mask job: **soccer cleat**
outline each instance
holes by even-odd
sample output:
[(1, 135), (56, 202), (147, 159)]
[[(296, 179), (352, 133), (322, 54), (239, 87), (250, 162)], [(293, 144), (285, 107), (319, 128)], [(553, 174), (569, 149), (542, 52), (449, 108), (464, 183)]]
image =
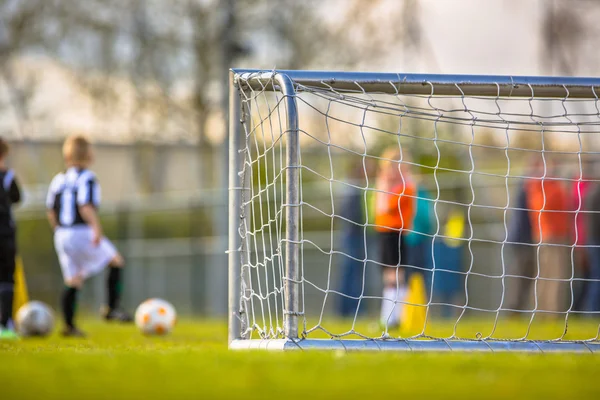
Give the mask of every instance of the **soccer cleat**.
[(61, 333), (63, 337), (67, 337), (84, 338), (86, 337), (86, 334), (77, 328), (75, 327), (66, 327)]
[(4, 328), (0, 328), (0, 340), (16, 340), (20, 339), (19, 335), (14, 331), (12, 329)]
[(107, 321), (117, 321), (125, 323), (129, 323), (133, 322), (133, 317), (129, 314), (122, 310), (116, 309), (108, 311), (104, 314), (104, 319)]

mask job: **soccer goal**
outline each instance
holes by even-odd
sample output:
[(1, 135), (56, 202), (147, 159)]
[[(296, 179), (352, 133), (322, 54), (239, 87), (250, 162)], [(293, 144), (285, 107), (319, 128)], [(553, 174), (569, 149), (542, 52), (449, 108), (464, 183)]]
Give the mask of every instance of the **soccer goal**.
[(316, 349), (428, 351), (600, 351), (599, 332), (600, 305), (593, 298), (600, 284), (597, 274), (600, 253), (594, 221), (598, 221), (600, 194), (600, 139), (599, 78), (434, 75), (342, 72), (232, 70), (230, 75), (229, 186), (229, 345), (231, 349)]

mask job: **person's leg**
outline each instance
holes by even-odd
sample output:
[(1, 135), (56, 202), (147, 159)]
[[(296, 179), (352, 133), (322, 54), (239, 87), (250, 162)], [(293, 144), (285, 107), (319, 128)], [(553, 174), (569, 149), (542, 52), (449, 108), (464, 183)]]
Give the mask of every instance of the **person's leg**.
[(538, 311), (550, 311), (551, 307), (550, 303), (552, 302), (551, 295), (550, 282), (545, 278), (549, 278), (548, 269), (549, 255), (548, 246), (542, 244), (538, 249), (537, 267), (539, 274), (539, 276), (535, 283), (535, 292)]
[(600, 247), (587, 247), (589, 258), (589, 280), (587, 283), (587, 291), (584, 304), (585, 311), (594, 312), (600, 311)]
[(106, 284), (107, 296), (107, 305), (103, 308), (101, 313), (107, 321), (114, 320), (118, 320), (124, 322), (129, 322), (134, 321), (132, 317), (120, 309), (120, 304), (122, 288), (122, 273), (125, 263), (123, 258), (112, 243), (107, 238), (103, 238), (100, 242), (98, 246), (92, 247), (86, 249), (86, 261), (83, 274), (85, 279), (98, 274), (105, 269), (108, 269)]
[[(351, 285), (353, 296), (358, 297), (364, 294), (362, 289), (366, 290), (367, 281), (366, 272), (366, 261), (356, 261), (353, 270), (353, 277)], [(354, 240), (356, 244), (355, 257), (360, 260), (366, 260), (368, 241), (366, 232), (361, 227), (361, 232), (355, 236)], [(353, 300), (352, 317), (355, 317), (366, 310), (364, 302), (359, 300)]]
[(554, 294), (553, 298), (555, 302), (553, 306), (556, 311), (561, 312), (565, 312), (569, 309), (572, 297), (571, 286), (569, 280), (572, 279), (572, 271), (570, 257), (570, 249), (564, 246), (554, 246), (552, 260), (553, 264), (554, 288)]
[(578, 282), (574, 282), (575, 286), (574, 301), (573, 309), (576, 311), (584, 311), (588, 280), (589, 278), (589, 263), (587, 249), (578, 245), (574, 250), (575, 262), (575, 275), (579, 280)]
[[(399, 263), (400, 267), (397, 272), (397, 281), (396, 286), (398, 294), (397, 296), (399, 304), (398, 304), (396, 312), (397, 316), (397, 325), (401, 325), (408, 291), (408, 281), (409, 275), (407, 266), (409, 260), (414, 259), (412, 252), (416, 250), (408, 245), (405, 235), (401, 233), (399, 243)], [(411, 273), (418, 273), (418, 270), (413, 269)]]
[(403, 305), (401, 302), (404, 300), (406, 293), (403, 270), (400, 268), (385, 267), (383, 271), (383, 284), (384, 282), (382, 305), (380, 321), (382, 325), (392, 329), (400, 325)]
[(108, 305), (109, 313), (114, 310), (118, 309), (121, 295), (122, 287), (121, 283), (122, 281), (122, 269), (124, 265), (124, 261), (121, 255), (117, 253), (110, 262), (107, 283), (107, 291)]
[[(365, 271), (366, 267), (364, 262), (355, 262), (354, 277), (352, 281), (352, 290), (353, 296), (360, 298), (363, 293), (363, 288), (364, 286), (366, 291), (366, 276)], [(357, 300), (353, 300), (352, 307), (352, 312), (350, 316), (354, 318), (354, 317), (359, 315), (365, 311), (365, 305), (363, 301)]]
[(538, 298), (539, 296), (538, 310), (542, 310), (550, 312), (546, 315), (555, 317), (559, 316), (558, 312), (566, 311), (565, 303), (565, 297), (567, 290), (568, 283), (559, 279), (566, 279), (565, 252), (565, 248), (561, 246), (551, 246), (545, 245), (540, 250), (540, 279), (538, 285)]
[(61, 300), (61, 304), (65, 327), (62, 333), (63, 336), (82, 337), (86, 335), (83, 332), (79, 330), (75, 323), (75, 316), (77, 308), (77, 300), (78, 294), (83, 284), (83, 279), (80, 274), (77, 273), (77, 269), (73, 267), (70, 268), (70, 273), (66, 274), (63, 273), (64, 277), (64, 288)]
[(84, 279), (80, 266), (80, 254), (76, 251), (80, 246), (78, 235), (73, 235), (73, 231), (60, 229), (55, 232), (54, 239), (55, 248), (58, 258), (63, 278), (64, 286), (61, 298), (61, 309), (65, 327), (62, 332), (63, 336), (78, 337), (86, 336), (77, 327), (75, 323), (75, 317), (77, 306), (77, 301), (78, 293), (82, 286)]
[(124, 265), (125, 265), (123, 257), (118, 252), (110, 262), (108, 266), (107, 289), (107, 295), (108, 305), (106, 313), (104, 314), (104, 318), (108, 321), (115, 320), (123, 322), (133, 322), (133, 317), (121, 309), (121, 304), (120, 304), (122, 289), (122, 277)]
[(65, 283), (65, 287), (63, 291), (62, 299), (61, 303), (64, 321), (65, 325), (68, 330), (72, 330), (76, 328), (74, 321), (76, 309), (76, 305), (78, 292), (80, 288), (77, 284), (69, 283)]
[(518, 292), (516, 293), (519, 310), (530, 310), (533, 306), (533, 290), (534, 278), (537, 274), (536, 247), (523, 245), (521, 245), (518, 253), (521, 277), (522, 276)]
[(512, 310), (521, 310), (524, 308), (523, 297), (524, 288), (527, 284), (527, 280), (525, 276), (526, 261), (523, 257), (526, 252), (528, 246), (520, 244), (509, 244), (508, 249), (509, 261), (506, 265), (506, 275), (511, 275), (505, 278), (505, 283), (506, 287), (505, 294), (505, 308)]
[[(353, 275), (352, 267), (355, 262), (347, 257), (342, 256), (343, 258), (341, 265), (341, 279), (340, 292), (346, 295), (350, 295), (352, 285)], [(344, 296), (340, 296), (338, 305), (339, 307), (339, 312), (342, 317), (347, 317), (351, 315), (352, 309), (353, 299)]]
[(380, 321), (381, 325), (388, 328), (392, 328), (398, 326), (401, 312), (401, 304), (398, 303), (403, 300), (404, 296), (403, 290), (404, 284), (404, 273), (400, 266), (400, 234), (396, 232), (385, 232), (380, 234), (380, 242), (381, 262), (384, 264), (383, 269), (383, 288)]
[(358, 234), (351, 232), (347, 232), (344, 238), (342, 249), (345, 255), (342, 258), (341, 266), (342, 272), (340, 290), (345, 296), (340, 296), (339, 304), (340, 314), (345, 317), (354, 317), (356, 313), (358, 304), (358, 300), (346, 296), (358, 297), (361, 293), (362, 289), (363, 271), (364, 265), (362, 261), (356, 261), (364, 258), (364, 248), (365, 244), (363, 238), (363, 234)]
[(7, 238), (0, 238), (0, 253), (0, 330), (7, 329), (10, 320), (12, 316), (14, 292), (14, 277), (15, 265), (16, 249), (14, 240)]
[(458, 255), (462, 249), (449, 247), (446, 242), (438, 238), (433, 244), (435, 253), (432, 262), (432, 271), (430, 277), (430, 289), (433, 296), (433, 302), (440, 304), (434, 307), (435, 310), (439, 309), (443, 318), (450, 318), (454, 312), (453, 306), (459, 284), (459, 277), (453, 272), (460, 270), (460, 258)]

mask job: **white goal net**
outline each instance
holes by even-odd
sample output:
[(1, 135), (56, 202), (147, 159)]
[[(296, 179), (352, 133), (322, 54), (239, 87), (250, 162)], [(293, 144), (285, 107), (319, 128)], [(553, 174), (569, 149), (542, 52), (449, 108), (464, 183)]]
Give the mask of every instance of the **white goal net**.
[(418, 75), (286, 71), (232, 71), (230, 88), (229, 321), (230, 348), (306, 348), (448, 350), (596, 351), (599, 347), (600, 287), (600, 168), (599, 145), (600, 107), (598, 95), (600, 79), (522, 77)]

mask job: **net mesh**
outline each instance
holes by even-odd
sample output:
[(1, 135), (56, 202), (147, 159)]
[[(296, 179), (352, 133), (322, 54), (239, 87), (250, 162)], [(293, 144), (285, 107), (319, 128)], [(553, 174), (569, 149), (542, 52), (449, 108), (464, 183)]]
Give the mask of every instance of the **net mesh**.
[(594, 222), (600, 206), (596, 191), (600, 170), (595, 164), (600, 111), (597, 95), (590, 99), (572, 99), (566, 86), (563, 98), (539, 98), (531, 85), (531, 97), (467, 96), (458, 84), (459, 96), (438, 96), (432, 83), (429, 96), (399, 94), (396, 83), (390, 82), (393, 94), (373, 93), (357, 82), (352, 90), (294, 84), (299, 117), (300, 271), (300, 310), (285, 310), (286, 207), (296, 207), (286, 202), (287, 110), (283, 94), (272, 90), (276, 83), (267, 81), (260, 87), (241, 84), (243, 140), (240, 154), (244, 164), (239, 174), (244, 185), (240, 213), (242, 338), (284, 338), (284, 318), (292, 314), (300, 318), (299, 336), (310, 338), (424, 338), (482, 340), (598, 340), (598, 310), (599, 260)]

